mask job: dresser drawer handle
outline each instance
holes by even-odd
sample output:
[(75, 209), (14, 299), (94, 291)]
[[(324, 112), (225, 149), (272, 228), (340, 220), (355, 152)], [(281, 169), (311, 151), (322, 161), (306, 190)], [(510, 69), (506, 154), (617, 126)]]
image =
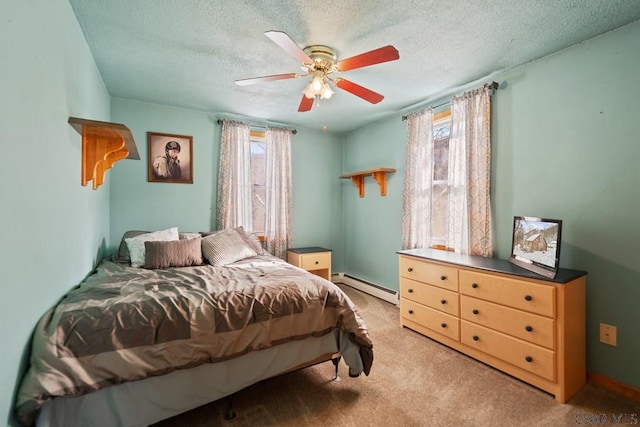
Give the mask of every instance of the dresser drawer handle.
[(440, 302), (442, 303), (440, 304), (444, 304), (443, 305), (447, 303), (448, 302), (444, 299), (443, 298)]
[(409, 293), (413, 293), (413, 289), (411, 288), (410, 288), (406, 291)]
[(479, 314), (479, 311), (476, 309), (475, 309), (471, 312), (475, 315)]
[(531, 295), (525, 295), (524, 299), (527, 301), (532, 301), (532, 299), (533, 299)]
[(479, 340), (479, 336), (475, 335), (471, 338), (475, 341), (478, 341)]
[(441, 322), (441, 327), (444, 328), (448, 327), (447, 326), (447, 324), (443, 322), (442, 324)]
[(316, 266), (318, 263), (319, 265), (319, 261), (315, 261)]
[(470, 286), (475, 289), (476, 288), (478, 288), (478, 284), (476, 283), (474, 283)]
[(414, 311), (412, 310), (408, 310), (408, 312), (410, 315), (414, 313)]
[(444, 275), (443, 275), (439, 277), (441, 278), (440, 279), (443, 281), (447, 279), (448, 278)]
[(530, 356), (526, 356), (525, 359), (526, 362), (531, 363), (533, 360), (534, 359)]
[(527, 332), (531, 332), (533, 331), (533, 327), (529, 325), (528, 324), (525, 328)]
[(414, 270), (412, 269), (414, 268), (411, 267), (407, 268), (408, 273), (409, 272), (412, 272)]

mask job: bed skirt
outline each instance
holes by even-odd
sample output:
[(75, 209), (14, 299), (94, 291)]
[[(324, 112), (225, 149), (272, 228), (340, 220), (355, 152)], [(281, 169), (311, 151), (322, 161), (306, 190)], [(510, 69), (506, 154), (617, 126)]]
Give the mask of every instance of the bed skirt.
[(182, 413), (224, 397), (260, 381), (322, 360), (327, 360), (338, 353), (338, 331), (334, 333), (291, 342), (263, 350), (252, 352), (237, 358), (218, 363), (202, 365), (194, 368), (175, 371), (168, 374), (108, 387), (80, 397), (57, 398), (45, 403), (39, 412), (36, 422), (37, 427), (81, 427), (146, 426)]

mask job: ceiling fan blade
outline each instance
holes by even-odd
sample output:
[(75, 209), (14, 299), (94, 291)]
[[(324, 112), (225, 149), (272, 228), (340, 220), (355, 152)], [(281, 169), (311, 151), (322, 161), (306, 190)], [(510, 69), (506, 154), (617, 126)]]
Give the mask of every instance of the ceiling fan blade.
[(341, 89), (351, 93), (373, 104), (377, 104), (384, 99), (384, 96), (371, 90), (345, 79), (340, 78), (336, 78), (334, 81), (335, 85)]
[(342, 72), (377, 64), (400, 59), (399, 58), (399, 53), (397, 49), (391, 45), (389, 45), (376, 49), (339, 61), (336, 65), (337, 70)]
[(300, 77), (299, 73), (288, 73), (282, 74), (265, 76), (259, 77), (251, 78), (236, 80), (235, 84), (239, 86), (244, 86), (258, 83), (262, 82), (289, 79)]
[(312, 98), (308, 98), (304, 95), (303, 94), (298, 110), (298, 112), (305, 112), (311, 110), (313, 105), (314, 99)]
[(268, 31), (264, 34), (292, 56), (297, 59), (303, 64), (308, 65), (312, 65), (313, 61), (286, 33), (279, 31)]

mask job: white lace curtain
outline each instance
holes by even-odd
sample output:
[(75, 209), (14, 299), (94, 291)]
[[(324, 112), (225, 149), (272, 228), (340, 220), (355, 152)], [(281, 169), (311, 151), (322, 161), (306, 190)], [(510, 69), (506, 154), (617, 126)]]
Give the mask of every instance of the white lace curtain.
[[(492, 240), (490, 198), (490, 167), (491, 161), (490, 138), (490, 86), (486, 86), (451, 100), (451, 131), (448, 154), (448, 191), (447, 248), (459, 253), (492, 257)], [(432, 246), (431, 223), (433, 196), (433, 109), (424, 112), (411, 114), (407, 119), (408, 133), (405, 178), (403, 196), (402, 245), (404, 249)]]
[(402, 235), (402, 249), (409, 249), (431, 246), (431, 223), (432, 205), (433, 159), (434, 146), (433, 139), (433, 110), (429, 108), (426, 112), (410, 114), (407, 119), (407, 150), (403, 196)]
[(492, 256), (492, 240), (490, 194), (491, 161), (490, 88), (486, 86), (452, 99), (451, 104), (451, 118), (452, 122), (449, 153), (449, 202), (448, 247), (452, 247), (457, 252), (488, 257)]
[(247, 230), (253, 230), (252, 199), (252, 194), (250, 160), (250, 129), (248, 125), (235, 121), (223, 120), (219, 163), (217, 201), (216, 208), (216, 224), (218, 230), (242, 226)]
[[(251, 157), (250, 126), (236, 121), (223, 120), (219, 167), (216, 213), (217, 217), (216, 224), (218, 230), (242, 226), (246, 230), (253, 230), (252, 188), (251, 177)], [(280, 258), (285, 259), (287, 250), (293, 243), (292, 227), (291, 172), (291, 130), (268, 127), (265, 131), (266, 194), (265, 206), (266, 214), (264, 244), (267, 251)]]
[(267, 127), (265, 132), (266, 184), (265, 206), (266, 211), (265, 234), (265, 249), (279, 258), (286, 259), (287, 249), (292, 246), (293, 241), (292, 226), (291, 168), (291, 130)]

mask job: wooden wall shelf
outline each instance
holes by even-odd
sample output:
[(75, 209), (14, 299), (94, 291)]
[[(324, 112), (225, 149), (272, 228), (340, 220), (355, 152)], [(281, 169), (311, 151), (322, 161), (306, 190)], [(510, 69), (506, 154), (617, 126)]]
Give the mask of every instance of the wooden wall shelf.
[(380, 192), (381, 196), (386, 196), (386, 173), (396, 173), (396, 169), (390, 168), (377, 167), (379, 168), (370, 169), (341, 175), (339, 179), (351, 179), (358, 189), (359, 197), (364, 197), (364, 179), (367, 175), (371, 175), (377, 182), (380, 188)]
[(69, 117), (68, 122), (75, 130), (82, 135), (82, 161), (81, 182), (84, 187), (92, 180), (94, 190), (103, 184), (107, 171), (118, 161), (126, 158), (131, 159), (140, 159), (133, 137), (129, 129), (122, 124), (98, 121)]

